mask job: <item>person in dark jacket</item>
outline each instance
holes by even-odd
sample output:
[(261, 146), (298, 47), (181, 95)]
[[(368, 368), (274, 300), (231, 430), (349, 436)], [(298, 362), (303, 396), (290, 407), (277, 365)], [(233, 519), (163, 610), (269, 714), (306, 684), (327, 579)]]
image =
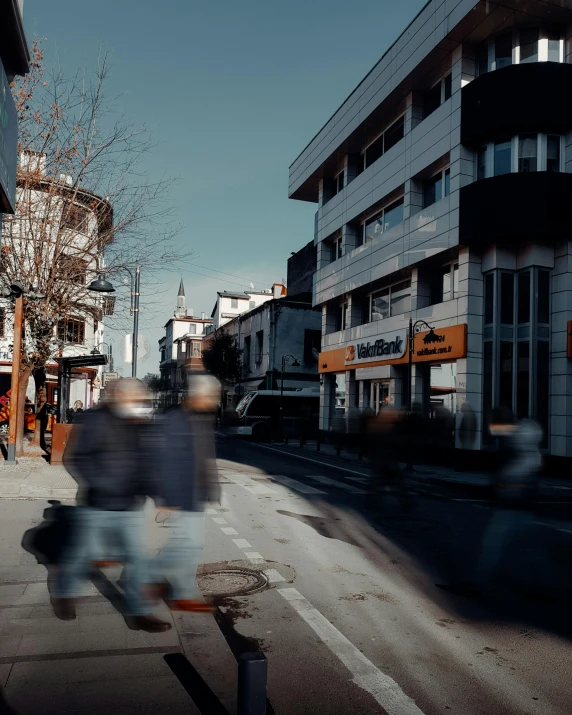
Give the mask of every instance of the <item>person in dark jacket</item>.
[(146, 427), (150, 410), (149, 396), (143, 383), (133, 378), (118, 381), (111, 399), (99, 407), (84, 413), (80, 424), (76, 426), (64, 457), (64, 463), (79, 485), (78, 501), (72, 539), (63, 557), (58, 578), (58, 597), (54, 602), (55, 614), (66, 621), (75, 619), (75, 600), (79, 595), (91, 563), (99, 561), (101, 544), (114, 542), (118, 545), (121, 560), (124, 564), (125, 615), (132, 617), (139, 628), (152, 632), (162, 632), (172, 627), (150, 613), (150, 605), (143, 595), (146, 582), (146, 559), (143, 550), (144, 524), (142, 506), (151, 490), (147, 450)]
[(170, 585), (165, 599), (172, 610), (197, 611), (212, 611), (198, 593), (196, 585), (196, 574), (204, 545), (204, 506), (209, 502), (220, 502), (220, 487), (216, 470), (213, 423), (220, 394), (220, 385), (217, 379), (209, 375), (200, 374), (189, 377), (187, 396), (182, 406), (167, 414), (161, 427), (162, 437), (159, 456), (157, 490), (156, 496), (159, 507), (170, 512), (171, 533), (168, 542), (151, 563), (152, 580), (159, 591), (164, 590), (165, 581)]

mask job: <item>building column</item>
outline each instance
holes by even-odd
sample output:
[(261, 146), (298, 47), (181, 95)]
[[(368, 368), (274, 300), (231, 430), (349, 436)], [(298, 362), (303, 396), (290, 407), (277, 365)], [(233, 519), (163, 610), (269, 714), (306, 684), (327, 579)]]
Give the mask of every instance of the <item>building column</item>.
[[(475, 414), (477, 425), (473, 449), (481, 449), (483, 442), (483, 391), (483, 289), (484, 285), (482, 271), (481, 257), (468, 248), (460, 248), (459, 253), (459, 296), (458, 323), (467, 323), (467, 351), (466, 358), (457, 360), (456, 388), (457, 396), (457, 409), (459, 410), (464, 402), (468, 402)], [(458, 432), (456, 438), (456, 446), (460, 447)]]
[(323, 373), (320, 383), (320, 406), (319, 429), (325, 431), (329, 431), (331, 424), (331, 412), (335, 399), (335, 373)]
[(346, 373), (345, 396), (346, 399), (345, 408), (346, 432), (350, 432), (352, 427), (351, 420), (356, 417), (357, 409), (359, 406), (359, 394), (358, 390), (359, 384), (356, 380), (355, 375), (355, 370), (348, 370)]
[(346, 255), (356, 248), (359, 233), (361, 226), (354, 224), (344, 224), (342, 228), (342, 251), (343, 255)]

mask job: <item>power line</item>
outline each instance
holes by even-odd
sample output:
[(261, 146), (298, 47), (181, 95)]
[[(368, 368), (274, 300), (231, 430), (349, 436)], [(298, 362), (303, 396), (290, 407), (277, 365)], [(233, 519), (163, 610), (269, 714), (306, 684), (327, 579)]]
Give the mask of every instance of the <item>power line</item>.
[(191, 265), (211, 271), (234, 277), (236, 277), (245, 280), (249, 282), (254, 282), (252, 279), (246, 278), (243, 276), (239, 276), (235, 274), (228, 273), (207, 267), (194, 263), (191, 264)]

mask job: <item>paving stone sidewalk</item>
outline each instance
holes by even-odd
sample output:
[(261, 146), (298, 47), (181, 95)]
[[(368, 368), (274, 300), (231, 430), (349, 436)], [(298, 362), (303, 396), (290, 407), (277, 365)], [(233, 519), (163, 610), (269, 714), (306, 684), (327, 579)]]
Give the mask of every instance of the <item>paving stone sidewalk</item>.
[(52, 466), (41, 458), (21, 458), (16, 466), (8, 466), (0, 462), (0, 498), (17, 499), (51, 499), (72, 500), (76, 498), (77, 484), (63, 466)]
[[(93, 714), (118, 715), (156, 713), (163, 715), (195, 715), (202, 712), (235, 712), (236, 663), (213, 617), (206, 614), (172, 614), (163, 604), (155, 613), (174, 624), (167, 633), (153, 634), (130, 629), (116, 606), (93, 584), (86, 585), (85, 594), (77, 609), (77, 619), (69, 622), (57, 620), (51, 607), (45, 567), (35, 563), (35, 559), (21, 548), (20, 541), (25, 530), (40, 523), (45, 504), (35, 499), (28, 501), (2, 499), (0, 503), (0, 687), (0, 712), (10, 712), (2, 701), (2, 696), (17, 715), (66, 715)], [(192, 699), (169, 666), (165, 656), (172, 658), (176, 654), (185, 655), (191, 664)], [(105, 569), (105, 574), (113, 589), (121, 569)], [(205, 709), (205, 693), (217, 702), (217, 709)], [(153, 547), (161, 542), (158, 536)]]

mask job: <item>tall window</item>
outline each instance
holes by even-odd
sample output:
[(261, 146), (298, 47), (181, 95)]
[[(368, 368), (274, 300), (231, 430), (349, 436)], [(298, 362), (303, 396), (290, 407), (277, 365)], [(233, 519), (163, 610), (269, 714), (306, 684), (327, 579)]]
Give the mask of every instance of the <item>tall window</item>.
[(194, 335), (195, 334), (197, 333), (197, 328), (196, 324), (192, 323), (189, 326), (189, 333)]
[(549, 135), (547, 138), (547, 150), (546, 171), (559, 172), (560, 168), (561, 136)]
[(393, 285), (371, 294), (370, 299), (370, 321), (372, 322), (411, 311), (411, 281), (407, 280)]
[(485, 146), (479, 149), (477, 153), (477, 180), (486, 178), (487, 174), (487, 147)]
[(539, 33), (539, 29), (537, 28), (521, 28), (519, 34), (519, 52), (520, 50), (519, 62), (521, 63), (538, 62)]
[(435, 203), (450, 194), (450, 169), (448, 169), (442, 170), (423, 183), (423, 207), (425, 208)]
[(231, 298), (231, 309), (238, 309), (238, 299), (236, 298)]
[(80, 285), (85, 285), (86, 281), (87, 268), (88, 262), (77, 256), (62, 254), (57, 258), (57, 273), (60, 280)]
[(512, 30), (501, 35), (498, 35), (495, 39), (495, 70), (512, 64), (512, 59), (513, 55), (512, 51), (513, 43)]
[(264, 335), (264, 331), (262, 330), (256, 333), (256, 345), (255, 360), (258, 365), (262, 361), (263, 353)]
[(562, 62), (561, 53), (562, 42), (560, 31), (552, 29), (547, 29), (545, 32), (547, 43), (547, 61), (556, 62)]
[(494, 143), (494, 176), (510, 173), (512, 169), (511, 165), (512, 161), (511, 144), (511, 139), (499, 140)]
[(431, 298), (432, 305), (450, 300), (458, 296), (459, 286), (459, 263), (452, 263), (440, 267), (432, 283)]
[(340, 331), (344, 330), (349, 327), (349, 301), (344, 301), (336, 307), (335, 318), (336, 319), (335, 328), (336, 331)]
[(4, 308), (0, 308), (0, 337), (5, 337), (5, 310)]
[(532, 417), (540, 423), (546, 437), (548, 429), (549, 407), (549, 377), (550, 373), (549, 354), (550, 322), (550, 272), (546, 269), (534, 267), (516, 273), (509, 271), (493, 271), (485, 276), (484, 357), (483, 405), (486, 419), (493, 407), (501, 405), (511, 409), (518, 418)]
[(370, 144), (366, 148), (363, 153), (363, 168), (367, 168), (372, 164), (396, 144), (404, 137), (404, 116), (401, 116), (394, 122), (378, 137)]
[(251, 359), (251, 337), (247, 335), (244, 339), (243, 348), (243, 364), (245, 368), (249, 368)]
[(73, 318), (67, 318), (58, 321), (57, 326), (57, 338), (59, 342), (74, 344), (85, 344), (85, 321)]
[(538, 134), (530, 134), (528, 135), (520, 135), (518, 143), (518, 172), (532, 172), (537, 171)]
[(201, 351), (201, 343), (198, 341), (194, 341), (192, 342), (191, 351), (191, 357), (196, 358), (200, 358), (202, 354)]

